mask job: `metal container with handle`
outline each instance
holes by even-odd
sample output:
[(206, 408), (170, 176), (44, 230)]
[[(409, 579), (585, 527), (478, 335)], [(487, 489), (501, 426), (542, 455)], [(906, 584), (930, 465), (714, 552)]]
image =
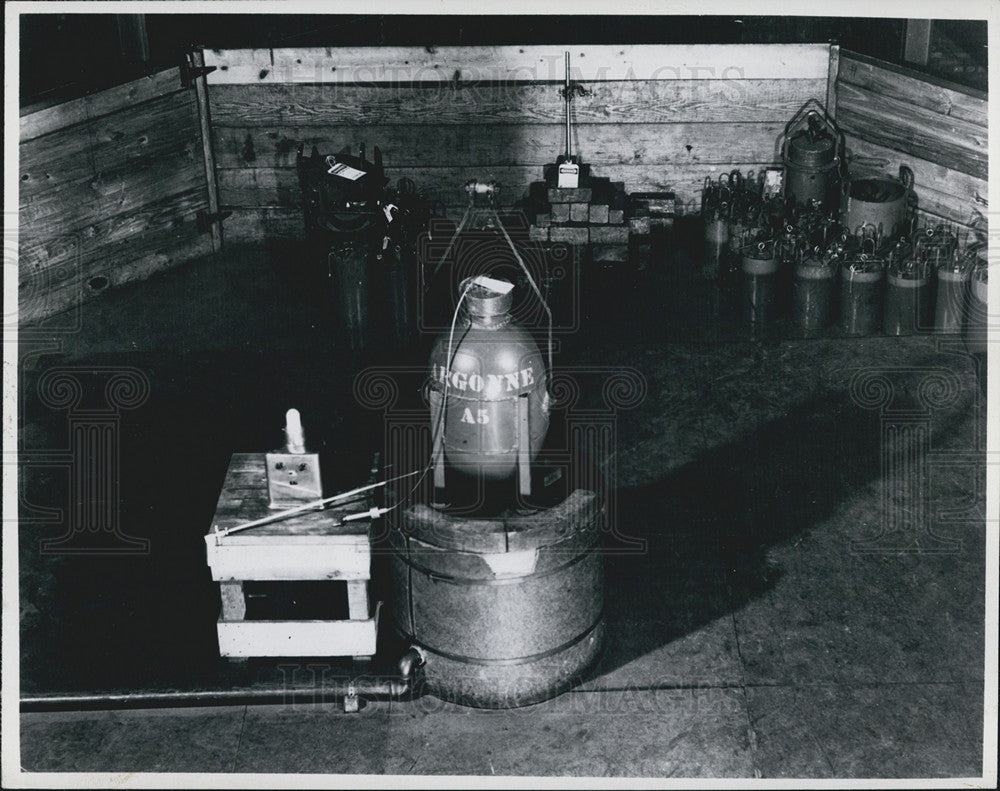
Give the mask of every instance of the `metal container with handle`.
[(883, 239), (893, 239), (908, 231), (910, 226), (908, 219), (911, 204), (915, 202), (913, 171), (905, 165), (900, 165), (898, 179), (888, 175), (850, 179), (845, 186), (842, 204), (842, 212), (845, 227), (851, 232), (864, 225), (871, 225), (880, 229)]
[[(784, 189), (784, 201), (787, 208), (819, 206), (828, 210), (836, 209), (840, 180), (844, 136), (816, 100), (810, 100), (791, 120), (785, 128), (781, 143), (782, 159), (785, 166)], [(805, 126), (796, 127), (805, 119)]]

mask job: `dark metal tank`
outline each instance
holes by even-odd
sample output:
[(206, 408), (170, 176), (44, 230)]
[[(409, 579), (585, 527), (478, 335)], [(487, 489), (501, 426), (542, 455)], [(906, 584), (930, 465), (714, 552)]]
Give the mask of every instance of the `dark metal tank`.
[(791, 129), (800, 117), (793, 118), (786, 129), (782, 144), (782, 157), (785, 168), (784, 194), (788, 207), (817, 205), (827, 210), (836, 208), (839, 190), (842, 138), (838, 128), (820, 112), (813, 110), (806, 114), (807, 126), (791, 134)]

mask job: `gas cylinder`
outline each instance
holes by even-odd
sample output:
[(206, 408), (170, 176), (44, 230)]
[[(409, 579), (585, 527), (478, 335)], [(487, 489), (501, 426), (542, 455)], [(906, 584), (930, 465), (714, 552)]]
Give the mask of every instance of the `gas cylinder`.
[(703, 275), (709, 279), (718, 276), (729, 240), (729, 230), (728, 221), (725, 215), (728, 206), (724, 204), (721, 206), (713, 209), (704, 215), (704, 233), (705, 237)]
[(371, 330), (369, 312), (369, 284), (368, 269), (370, 246), (368, 236), (348, 238), (336, 243), (330, 248), (327, 256), (329, 289), (332, 299), (333, 321), (344, 333), (351, 351), (357, 352), (368, 346), (371, 340)]
[(901, 238), (889, 254), (886, 273), (885, 309), (883, 323), (885, 333), (893, 335), (907, 335), (929, 328), (933, 309), (930, 290), (932, 281), (927, 263), (916, 258), (908, 241)]
[(775, 254), (775, 244), (773, 240), (762, 240), (748, 242), (743, 248), (741, 265), (743, 285), (741, 296), (741, 301), (744, 317), (752, 327), (759, 327), (774, 319), (778, 269), (778, 264)]
[(875, 226), (860, 226), (854, 236), (845, 234), (842, 238), (843, 257), (841, 267), (840, 322), (844, 335), (855, 336), (874, 334), (881, 328), (885, 274), (885, 259), (880, 257), (881, 233)]
[(940, 333), (956, 333), (961, 330), (962, 306), (973, 261), (969, 256), (959, 255), (957, 236), (951, 228), (943, 224), (934, 227), (928, 226), (916, 234), (916, 257), (927, 266), (932, 279), (936, 280), (936, 289), (934, 319), (934, 330)]
[[(988, 266), (986, 258), (979, 256), (970, 277), (965, 322), (965, 342), (970, 353), (985, 353), (987, 348), (989, 316), (987, 295), (988, 291)], [(985, 256), (985, 250), (980, 255)]]
[(454, 332), (446, 331), (438, 338), (431, 353), (429, 366), (432, 437), (440, 437), (446, 462), (455, 470), (484, 480), (501, 481), (514, 475), (518, 462), (519, 451), (527, 441), (529, 462), (534, 460), (543, 444), (549, 425), (550, 400), (547, 390), (547, 374), (542, 355), (531, 334), (512, 318), (513, 286), (509, 281), (489, 279), (490, 285), (483, 285), (483, 277), (463, 279), (460, 288), (460, 314), (455, 323)]
[(728, 181), (723, 181), (723, 176), (715, 183), (707, 176), (703, 188), (701, 210), (704, 232), (704, 252), (703, 273), (704, 277), (713, 278), (718, 275), (729, 240), (729, 214), (732, 195)]
[(795, 266), (793, 286), (793, 322), (805, 337), (812, 337), (832, 321), (836, 289), (836, 277), (838, 269), (838, 261), (836, 257), (827, 255), (817, 246)]
[(792, 133), (792, 129), (800, 121), (801, 111), (789, 123), (782, 138), (782, 157), (785, 167), (784, 190), (785, 202), (787, 207), (817, 205), (825, 209), (836, 208), (839, 192), (842, 135), (836, 125), (817, 110), (811, 110), (805, 115), (806, 127)]

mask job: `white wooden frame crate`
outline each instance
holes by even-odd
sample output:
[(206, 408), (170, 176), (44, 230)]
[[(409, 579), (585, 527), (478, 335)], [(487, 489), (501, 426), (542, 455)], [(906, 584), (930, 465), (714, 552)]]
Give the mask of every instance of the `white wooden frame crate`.
[[(357, 503), (321, 511), (311, 511), (224, 537), (215, 532), (275, 513), (269, 507), (264, 453), (237, 453), (232, 456), (213, 521), (205, 540), (207, 560), (213, 579), (219, 583), (222, 606), (217, 626), (220, 656), (237, 658), (287, 656), (348, 656), (367, 659), (376, 652), (377, 619), (371, 615), (368, 592), (371, 555), (367, 521), (339, 525), (340, 516), (368, 507)], [(269, 621), (247, 619), (243, 583), (247, 581), (345, 581), (348, 593), (349, 620)]]

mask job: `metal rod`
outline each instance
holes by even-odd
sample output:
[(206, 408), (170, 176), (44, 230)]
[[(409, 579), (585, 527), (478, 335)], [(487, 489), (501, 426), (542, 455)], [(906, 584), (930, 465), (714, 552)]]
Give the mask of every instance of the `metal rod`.
[(565, 51), (565, 86), (564, 90), (565, 102), (566, 141), (565, 154), (567, 163), (571, 158), (571, 117), (570, 104), (571, 100), (570, 79), (570, 51)]
[(553, 362), (552, 358), (553, 350), (553, 321), (552, 312), (520, 255), (518, 253), (506, 229), (498, 216), (497, 218), (500, 229), (515, 258), (527, 277), (528, 281), (546, 312), (548, 319), (548, 354), (549, 372), (548, 374), (550, 382), (553, 374)]
[(367, 485), (326, 498), (314, 501), (243, 524), (212, 532), (218, 539), (232, 533), (271, 523), (305, 511), (323, 508), (330, 503), (352, 497), (362, 493), (385, 485), (389, 483), (419, 474), (418, 470), (379, 482)]
[(318, 703), (339, 700), (353, 693), (365, 697), (399, 697), (412, 690), (411, 680), (400, 678), (362, 679), (334, 682), (308, 687), (265, 690), (234, 690), (182, 691), (21, 697), (19, 710), (24, 713), (37, 712), (103, 710), (120, 709), (234, 705), (241, 704)]
[(424, 285), (424, 289), (425, 293), (430, 289), (430, 284), (435, 278), (448, 257), (455, 242), (465, 225), (469, 217), (474, 205), (474, 195), (470, 193), (469, 203), (460, 221), (451, 237), (445, 250), (434, 269), (429, 279), (425, 280)]

